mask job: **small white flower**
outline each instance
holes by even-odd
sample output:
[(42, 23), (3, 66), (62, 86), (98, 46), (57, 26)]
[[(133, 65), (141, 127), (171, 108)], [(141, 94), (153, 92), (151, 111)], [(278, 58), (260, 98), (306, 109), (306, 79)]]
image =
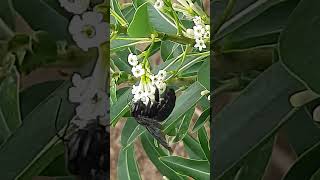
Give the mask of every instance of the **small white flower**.
[(59, 0), (60, 4), (60, 6), (61, 6), (67, 10), (69, 12), (76, 14), (80, 14), (87, 10), (89, 6), (90, 2), (90, 0)]
[(194, 36), (195, 38), (199, 38), (203, 36), (205, 33), (206, 32), (204, 28), (202, 27), (204, 26), (198, 25), (193, 27), (194, 32)]
[(149, 83), (145, 85), (145, 92), (149, 95), (154, 95), (156, 90), (156, 88), (150, 83)]
[(107, 41), (108, 37), (108, 32), (109, 28), (107, 23), (103, 21), (103, 15), (97, 12), (93, 12), (89, 11), (91, 12), (85, 12), (82, 16), (82, 20), (79, 15), (75, 15), (71, 20), (69, 26), (69, 31), (71, 34), (73, 38), (79, 47), (85, 51), (92, 47), (99, 47), (99, 45)]
[(166, 83), (162, 82), (163, 81), (159, 81), (156, 83), (156, 87), (158, 88), (160, 94), (162, 94), (166, 89)]
[(155, 8), (159, 10), (161, 10), (163, 8), (164, 4), (165, 3), (161, 0), (157, 0), (154, 5)]
[(210, 32), (210, 25), (205, 25), (205, 30)]
[(163, 81), (163, 79), (164, 81), (167, 75), (167, 72), (164, 70), (160, 70), (157, 75), (159, 78), (159, 79)]
[(202, 21), (201, 17), (197, 16), (196, 15), (193, 19), (194, 24), (197, 25), (201, 25), (202, 26), (203, 25), (203, 21)]
[(145, 74), (145, 70), (143, 69), (141, 64), (138, 65), (132, 68), (132, 72), (134, 76), (138, 78), (139, 77)]
[(209, 94), (208, 99), (210, 102), (210, 96)]
[(132, 92), (132, 94), (136, 94), (140, 88), (140, 86), (137, 86), (133, 85)]
[(87, 88), (90, 87), (91, 87), (92, 81), (91, 83), (92, 79), (91, 77), (84, 78), (83, 80), (79, 74), (75, 73), (72, 78), (73, 87), (69, 88), (69, 101), (75, 103), (79, 103), (85, 100), (86, 99), (88, 99), (88, 95), (89, 97), (91, 93), (94, 93), (91, 88)]
[(131, 53), (130, 53), (128, 57), (128, 61), (131, 66), (135, 66), (138, 65), (139, 61), (138, 63), (138, 57), (135, 55)]
[(207, 90), (203, 90), (205, 91), (201, 91), (200, 95), (201, 93), (201, 97), (202, 96), (206, 95), (211, 92)]
[(194, 30), (192, 29), (187, 29), (186, 32), (187, 36), (193, 38), (194, 38)]
[(107, 94), (101, 91), (97, 91), (93, 97), (92, 97), (88, 100), (80, 103), (80, 104), (76, 109), (76, 113), (78, 117), (82, 120), (90, 120), (95, 119), (99, 117), (103, 117), (107, 115), (107, 105), (108, 107), (107, 100)]
[(160, 79), (158, 75), (151, 75), (150, 78), (152, 82), (152, 85), (155, 85), (156, 82), (160, 81)]
[(200, 39), (196, 39), (196, 43), (194, 47), (199, 49), (199, 51), (203, 51), (201, 50), (207, 47), (206, 46), (204, 40)]
[(165, 176), (163, 176), (163, 180), (170, 180)]

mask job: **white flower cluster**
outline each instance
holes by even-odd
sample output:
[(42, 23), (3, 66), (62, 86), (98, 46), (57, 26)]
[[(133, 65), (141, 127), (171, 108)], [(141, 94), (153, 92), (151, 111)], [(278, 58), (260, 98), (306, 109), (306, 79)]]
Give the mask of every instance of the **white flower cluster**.
[(107, 23), (103, 21), (103, 15), (94, 11), (90, 11), (84, 12), (89, 8), (90, 0), (59, 0), (61, 6), (65, 8), (68, 11), (75, 14), (72, 18), (69, 25), (69, 31), (78, 46), (84, 51), (88, 51), (88, 48), (97, 47), (108, 40), (109, 28)]
[(135, 77), (140, 78), (140, 80), (139, 85), (133, 85), (132, 92), (134, 96), (133, 98), (133, 102), (138, 102), (136, 101), (140, 100), (147, 105), (149, 102), (153, 103), (155, 99), (155, 94), (156, 88), (158, 89), (160, 94), (162, 94), (166, 89), (166, 84), (164, 81), (167, 75), (166, 71), (162, 70), (159, 71), (157, 75), (152, 74), (149, 69), (144, 69), (143, 65), (139, 63), (138, 58), (137, 56), (131, 53), (130, 55), (129, 53), (128, 60), (129, 64), (133, 66), (132, 69), (132, 73)]
[(78, 105), (76, 108), (76, 114), (78, 118), (74, 119), (73, 122), (74, 123), (81, 127), (80, 128), (85, 126), (88, 121), (97, 119), (98, 118), (102, 119), (107, 117), (107, 106), (108, 98), (105, 92), (96, 85), (96, 80), (91, 76), (85, 78), (81, 78), (80, 74), (75, 73), (72, 78), (73, 86), (69, 90), (69, 101), (73, 103), (77, 103)]
[(199, 51), (202, 51), (202, 49), (206, 48), (206, 44), (205, 43), (210, 40), (210, 25), (205, 25), (203, 21), (199, 16), (195, 16), (193, 19), (194, 24), (193, 29), (187, 29), (185, 36), (196, 40), (196, 45), (195, 43), (194, 47), (199, 49)]

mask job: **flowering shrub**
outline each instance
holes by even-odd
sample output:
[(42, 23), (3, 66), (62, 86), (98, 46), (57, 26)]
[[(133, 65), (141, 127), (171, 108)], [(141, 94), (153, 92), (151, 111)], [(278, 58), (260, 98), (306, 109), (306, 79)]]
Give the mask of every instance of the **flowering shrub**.
[[(209, 71), (210, 65), (209, 59), (210, 53), (210, 24), (209, 17), (203, 8), (203, 1), (180, 0), (176, 2), (169, 0), (161, 0), (146, 2), (135, 0), (127, 4), (122, 4), (116, 0), (112, 0), (111, 5), (111, 38), (110, 42), (111, 54), (110, 59), (111, 95), (111, 123), (113, 127), (120, 121), (125, 121), (125, 125), (122, 130), (121, 141), (122, 146), (118, 160), (118, 179), (140, 179), (139, 168), (144, 168), (143, 164), (136, 164), (134, 146), (136, 141), (141, 140), (144, 151), (165, 179), (183, 179), (187, 176), (197, 179), (209, 179), (210, 170), (209, 137), (205, 128), (209, 125), (208, 121), (210, 109), (210, 103), (208, 99), (210, 88), (209, 79), (210, 75)], [(146, 118), (135, 115), (133, 118), (132, 112), (138, 113), (131, 107), (138, 107), (139, 102), (144, 104), (139, 106), (148, 108), (156, 114), (161, 112), (161, 116), (169, 115), (160, 125), (149, 125), (159, 123), (160, 119)], [(172, 112), (152, 107), (159, 106), (164, 106), (171, 104), (172, 98), (166, 94), (172, 88), (177, 97)], [(185, 149), (188, 153), (188, 157), (181, 157), (175, 148), (179, 144), (184, 144)], [(165, 149), (164, 141), (168, 142), (173, 152), (171, 153)]]

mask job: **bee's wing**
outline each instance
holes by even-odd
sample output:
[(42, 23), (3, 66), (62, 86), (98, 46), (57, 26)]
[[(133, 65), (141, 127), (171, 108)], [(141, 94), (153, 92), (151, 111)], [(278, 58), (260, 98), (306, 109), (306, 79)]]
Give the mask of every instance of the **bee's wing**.
[(146, 128), (151, 134), (160, 144), (171, 152), (172, 152), (172, 150), (168, 144), (167, 143), (164, 135), (161, 131), (160, 129), (154, 127), (148, 126), (146, 126)]

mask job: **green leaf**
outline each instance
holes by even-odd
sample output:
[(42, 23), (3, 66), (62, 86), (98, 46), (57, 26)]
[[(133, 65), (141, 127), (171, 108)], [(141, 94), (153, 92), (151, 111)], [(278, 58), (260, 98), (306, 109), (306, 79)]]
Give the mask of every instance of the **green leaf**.
[(174, 143), (175, 141), (175, 143), (180, 141), (181, 140), (185, 137), (187, 133), (192, 119), (195, 109), (194, 107), (193, 107), (189, 109), (182, 118), (180, 124), (178, 126), (177, 133), (173, 141)]
[(58, 89), (64, 82), (63, 80), (59, 80), (55, 81), (50, 81), (38, 84), (33, 85), (30, 87), (20, 92), (20, 101), (23, 102), (29, 102), (27, 103), (21, 103), (21, 111), (22, 119), (25, 119), (28, 114), (34, 109), (37, 108), (35, 107), (41, 103), (41, 101), (42, 101), (48, 97), (48, 94), (54, 93), (54, 91)]
[[(14, 132), (22, 123), (20, 111), (19, 87), (20, 81), (19, 75), (15, 67), (13, 67), (8, 75), (0, 84), (0, 95), (1, 99), (0, 104), (0, 113), (3, 117), (6, 125), (8, 129), (10, 132)], [(7, 138), (9, 134), (3, 134), (6, 135), (2, 138)]]
[(144, 0), (133, 0), (133, 4), (136, 9), (140, 6), (144, 4), (144, 3), (148, 1)]
[(218, 46), (221, 46), (222, 50), (221, 51), (225, 53), (235, 51), (244, 50), (252, 48), (256, 48), (276, 45), (278, 42), (278, 38), (281, 32), (285, 27), (287, 23), (289, 16), (300, 0), (293, 0), (289, 1), (285, 1), (281, 3), (275, 5), (271, 7), (247, 23), (243, 25), (236, 29), (218, 42)]
[(203, 111), (197, 120), (192, 130), (193, 132), (197, 131), (202, 127), (203, 127), (205, 123), (209, 120), (210, 112), (210, 107), (209, 107)]
[(118, 97), (118, 101), (114, 103), (112, 107), (110, 109), (110, 117), (111, 121), (110, 122), (114, 127), (120, 117), (126, 113), (129, 109), (130, 102), (130, 96), (128, 95), (131, 95), (131, 88), (127, 90), (126, 90), (124, 94), (119, 98)]
[(148, 2), (146, 2), (138, 8), (131, 23), (130, 24), (127, 31), (130, 37), (150, 37), (150, 36), (153, 31), (153, 29), (149, 21), (148, 14)]
[[(319, 20), (314, 17), (318, 17), (320, 13), (316, 7), (320, 5), (319, 1), (313, 0), (307, 1), (302, 1), (295, 10), (290, 18), (290, 20), (287, 27), (280, 38), (280, 44), (279, 46), (281, 59), (283, 63), (290, 72), (297, 78), (314, 91), (319, 94), (320, 92), (320, 85), (317, 77), (319, 77), (319, 70), (320, 62), (319, 64), (320, 53), (317, 47), (320, 45), (320, 38), (318, 35), (318, 31), (320, 28)], [(307, 22), (306, 19), (311, 19)]]
[(240, 6), (238, 10), (236, 10), (236, 13), (225, 22), (224, 23), (219, 30), (215, 38), (217, 40), (221, 39), (230, 33), (234, 31), (243, 25), (251, 21), (259, 15), (261, 14), (271, 7), (279, 3), (280, 3), (284, 2), (280, 0), (255, 0), (257, 1), (251, 0), (247, 0), (249, 1), (245, 1), (245, 3), (241, 1), (238, 2)]
[(122, 13), (120, 5), (118, 0), (111, 0), (110, 3), (111, 7), (117, 14), (118, 15), (123, 19), (126, 20), (126, 19)]
[(169, 41), (162, 41), (161, 44), (160, 53), (161, 51), (161, 57), (163, 61), (168, 61), (166, 60), (171, 59), (176, 57), (183, 53), (181, 46), (177, 43), (176, 43)]
[(186, 159), (181, 157), (175, 156), (167, 156), (163, 157), (160, 157), (159, 159), (168, 166), (170, 167), (180, 174), (186, 175), (192, 177), (196, 180), (209, 180), (210, 178), (210, 165), (208, 161), (206, 160), (202, 160)]
[[(280, 63), (275, 63), (257, 78), (244, 90), (242, 92), (239, 97), (217, 114), (214, 120), (215, 124), (215, 128), (213, 132), (213, 137), (215, 137), (214, 144), (213, 144), (215, 155), (215, 161), (212, 176), (217, 178), (246, 156), (251, 151), (256, 148), (268, 137), (290, 118), (288, 116), (294, 114), (296, 110), (292, 108), (288, 100), (291, 95), (299, 90), (303, 89), (303, 86), (284, 69)], [(250, 107), (250, 111), (246, 110)], [(237, 152), (233, 150), (237, 148)], [(272, 86), (272, 91), (269, 90)]]
[(289, 170), (284, 177), (283, 180), (287, 180), (306, 179), (310, 179), (315, 172), (319, 169), (320, 153), (320, 142), (318, 142), (318, 143), (304, 153), (298, 158), (294, 164)]
[(203, 125), (203, 127), (199, 129), (198, 134), (198, 138), (202, 149), (204, 153), (205, 154), (208, 161), (210, 164), (211, 159), (210, 158), (210, 143), (209, 143), (210, 141), (207, 134), (205, 127)]
[(9, 26), (12, 31), (16, 30), (15, 29), (15, 13), (12, 4), (11, 0), (2, 0), (0, 3), (0, 16), (3, 21)]
[(123, 180), (132, 180), (130, 179), (137, 180), (141, 180), (138, 167), (136, 161), (137, 163), (136, 157), (135, 159), (134, 147), (132, 144), (131, 146), (126, 149), (128, 150), (125, 150), (121, 149), (119, 155), (117, 170), (118, 179)]
[[(0, 166), (0, 179), (13, 179), (24, 170), (25, 167), (41, 152), (43, 148), (55, 135), (56, 131), (54, 125), (56, 117), (56, 113), (60, 100), (62, 99), (61, 109), (59, 117), (58, 130), (70, 119), (72, 118), (74, 110), (74, 106), (70, 104), (67, 99), (67, 90), (70, 86), (69, 82), (64, 83), (58, 88), (39, 102), (37, 106), (31, 111), (27, 114), (23, 120), (23, 126), (17, 129), (14, 134), (9, 138), (7, 142), (0, 147), (0, 161), (2, 162)], [(23, 149), (24, 153), (21, 153), (21, 146)], [(22, 104), (26, 103), (27, 104), (31, 102), (23, 102), (22, 100)]]
[(168, 132), (175, 128), (174, 123), (176, 121), (183, 117), (184, 114), (199, 101), (201, 97), (202, 97), (200, 93), (205, 89), (200, 83), (196, 82), (189, 87), (189, 88), (184, 91), (182, 95), (181, 95), (177, 98), (175, 107), (172, 112), (163, 125), (163, 131), (167, 133)]
[(190, 158), (195, 159), (199, 159), (203, 160), (207, 159), (206, 156), (206, 155), (202, 150), (202, 148), (199, 142), (196, 140), (188, 133), (183, 140), (184, 146), (186, 149)]
[(312, 116), (308, 114), (306, 108), (302, 108), (304, 109), (299, 110), (296, 114), (284, 127), (288, 141), (290, 145), (294, 150), (297, 154), (299, 156), (308, 149), (310, 148), (314, 145), (319, 141), (320, 141), (320, 132), (318, 127), (316, 127), (315, 123), (312, 118)]
[(41, 172), (47, 168), (50, 164), (52, 162), (59, 156), (64, 154), (64, 145), (62, 142), (58, 142), (58, 138), (54, 137), (41, 151), (25, 168), (22, 172), (22, 173), (18, 175), (17, 179), (19, 180), (30, 179), (35, 176), (40, 175)]
[(158, 32), (166, 33), (167, 34), (172, 35), (176, 35), (177, 33), (177, 29), (174, 23), (170, 21), (166, 16), (161, 13), (150, 4), (148, 4), (148, 8), (149, 22), (154, 29)]
[[(22, 17), (26, 20), (33, 30), (42, 30), (47, 32), (56, 40), (66, 40), (71, 41), (71, 39), (68, 30), (67, 32), (69, 21), (66, 17), (65, 17), (57, 12), (54, 8), (50, 7), (50, 6), (47, 1), (39, 0), (27, 0), (29, 1), (21, 0), (12, 0), (14, 8)], [(36, 16), (35, 15), (35, 9), (39, 15), (40, 14), (42, 15)]]
[(205, 59), (207, 60), (203, 62), (198, 72), (198, 82), (202, 84), (202, 86), (203, 86), (208, 90), (210, 90), (210, 63), (209, 59)]
[(126, 21), (130, 23), (133, 19), (135, 12), (135, 8), (132, 4), (131, 6), (128, 6), (122, 10), (123, 14), (125, 17), (125, 19), (128, 20)]
[(110, 51), (114, 51), (114, 52), (122, 50), (132, 46), (134, 46), (142, 44), (150, 43), (151, 41), (150, 39), (144, 38), (139, 39), (135, 38), (129, 38), (123, 37), (125, 38), (118, 38), (114, 40), (111, 41), (111, 44)]
[(128, 118), (125, 125), (122, 130), (121, 139), (121, 144), (124, 150), (133, 144), (134, 141), (142, 134), (147, 130), (142, 126), (138, 124), (134, 118)]
[[(241, 166), (239, 170), (237, 171), (235, 179), (240, 180), (253, 180), (262, 179), (264, 174), (266, 170), (266, 168), (270, 160), (271, 155), (273, 147), (274, 138), (269, 138), (266, 142), (265, 144), (251, 152), (250, 153), (239, 166)], [(227, 180), (231, 178), (227, 176), (223, 176), (225, 177), (219, 179), (223, 180)], [(225, 174), (227, 175), (231, 174), (229, 173), (230, 174)]]
[(147, 133), (145, 133), (141, 135), (141, 142), (144, 150), (152, 162), (163, 176), (165, 176), (170, 179), (178, 180), (187, 179), (180, 176), (172, 169), (167, 166), (162, 162), (159, 159), (159, 157), (165, 156), (169, 155), (160, 147), (156, 147), (154, 144), (154, 140), (153, 137), (149, 134)]

